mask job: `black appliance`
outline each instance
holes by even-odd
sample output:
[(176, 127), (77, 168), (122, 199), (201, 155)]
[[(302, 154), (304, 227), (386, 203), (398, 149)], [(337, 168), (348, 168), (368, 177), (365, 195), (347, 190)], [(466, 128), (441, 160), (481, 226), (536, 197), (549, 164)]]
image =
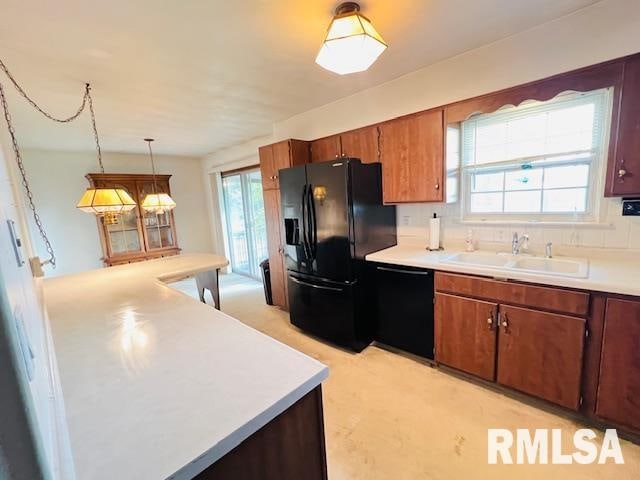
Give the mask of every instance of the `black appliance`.
[(377, 321), (374, 338), (378, 342), (433, 360), (434, 356), (434, 275), (432, 270), (382, 264), (373, 264), (376, 285)]
[(371, 342), (373, 331), (373, 301), (367, 299), (370, 278), (365, 274), (365, 255), (396, 244), (396, 222), (395, 207), (382, 205), (381, 167), (379, 163), (363, 164), (358, 159), (340, 158), (333, 161), (304, 165), (280, 170), (279, 178), (285, 241), (284, 251), (287, 274), (290, 316), (291, 323), (305, 331), (359, 352)]
[(640, 199), (633, 199), (623, 198), (622, 206), (623, 204), (622, 215), (625, 216), (640, 216)]

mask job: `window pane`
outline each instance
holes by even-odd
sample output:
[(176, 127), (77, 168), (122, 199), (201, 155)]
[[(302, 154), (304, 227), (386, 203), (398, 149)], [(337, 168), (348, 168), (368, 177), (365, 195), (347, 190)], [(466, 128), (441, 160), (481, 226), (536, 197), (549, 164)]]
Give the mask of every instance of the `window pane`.
[(478, 213), (497, 213), (502, 212), (502, 193), (471, 193), (470, 206), (471, 212)]
[(522, 169), (509, 171), (505, 173), (505, 190), (525, 190), (538, 189), (542, 188), (542, 169), (538, 168), (539, 169)]
[(545, 189), (552, 188), (575, 187), (585, 187), (588, 185), (589, 177), (589, 165), (571, 165), (556, 167), (549, 167), (545, 168), (544, 179), (544, 185)]
[(543, 211), (547, 213), (584, 213), (586, 210), (587, 188), (577, 188), (575, 189), (549, 190), (544, 190)]
[(504, 201), (505, 205), (504, 211), (507, 213), (540, 212), (540, 205), (541, 191), (506, 192)]
[(565, 108), (549, 112), (548, 117), (548, 127), (551, 135), (562, 135), (585, 131), (592, 131), (594, 120), (595, 109), (592, 103), (583, 105)]
[(459, 182), (457, 173), (447, 175), (446, 181), (446, 203), (456, 203), (458, 199), (458, 188)]
[(504, 172), (498, 172), (496, 173), (484, 173), (472, 174), (471, 177), (472, 191), (479, 192), (502, 191), (504, 179)]

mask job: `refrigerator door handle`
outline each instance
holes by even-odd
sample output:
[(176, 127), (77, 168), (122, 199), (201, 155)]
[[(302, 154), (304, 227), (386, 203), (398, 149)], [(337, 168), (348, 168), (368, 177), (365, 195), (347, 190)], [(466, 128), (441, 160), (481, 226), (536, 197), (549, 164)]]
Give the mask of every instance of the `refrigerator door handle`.
[(309, 260), (311, 256), (309, 250), (307, 235), (308, 235), (307, 228), (307, 219), (306, 204), (307, 186), (306, 183), (303, 187), (301, 202), (302, 218), (302, 244), (305, 256)]
[(317, 230), (316, 215), (315, 204), (313, 194), (313, 189), (311, 185), (309, 185), (307, 194), (308, 196), (308, 203), (307, 203), (309, 211), (308, 213), (310, 222), (309, 237), (310, 248), (312, 255), (314, 261), (316, 256), (317, 250)]
[(316, 289), (334, 291), (338, 292), (342, 292), (344, 290), (341, 288), (331, 287), (319, 285), (312, 284), (298, 279), (295, 277), (290, 275), (289, 277), (294, 283)]
[(415, 271), (399, 269), (394, 268), (382, 267), (378, 266), (376, 270), (383, 271), (397, 273), (407, 274), (412, 275), (417, 275), (426, 276), (430, 275), (430, 272), (426, 271)]

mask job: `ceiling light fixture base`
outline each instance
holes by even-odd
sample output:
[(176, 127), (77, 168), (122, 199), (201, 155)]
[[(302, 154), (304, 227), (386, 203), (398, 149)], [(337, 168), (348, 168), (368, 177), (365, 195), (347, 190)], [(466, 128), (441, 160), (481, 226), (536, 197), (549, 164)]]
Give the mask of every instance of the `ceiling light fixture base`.
[(335, 15), (337, 16), (349, 13), (354, 13), (360, 11), (360, 5), (355, 2), (343, 2), (336, 7), (335, 11)]

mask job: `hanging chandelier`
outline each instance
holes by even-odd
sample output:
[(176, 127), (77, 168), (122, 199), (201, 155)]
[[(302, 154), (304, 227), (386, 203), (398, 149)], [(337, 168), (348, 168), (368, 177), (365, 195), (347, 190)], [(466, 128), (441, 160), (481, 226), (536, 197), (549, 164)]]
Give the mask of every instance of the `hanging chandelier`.
[[(119, 215), (130, 211), (136, 207), (136, 203), (131, 197), (126, 190), (119, 188), (90, 187), (86, 190), (75, 207), (82, 211), (93, 214), (102, 218), (105, 225), (110, 225), (117, 224)], [(103, 164), (92, 99), (90, 92), (90, 85), (86, 83), (85, 98), (88, 103), (96, 146), (98, 162), (101, 173), (105, 173)]]
[(164, 214), (166, 212), (171, 210), (176, 207), (176, 204), (172, 198), (166, 193), (158, 192), (154, 159), (151, 144), (155, 139), (145, 138), (144, 141), (147, 142), (152, 168), (153, 188), (153, 192), (146, 195), (141, 206), (144, 211), (158, 215)]
[(352, 2), (346, 2), (341, 4), (336, 8), (335, 15), (329, 26), (326, 37), (315, 61), (319, 65), (328, 70), (341, 75), (365, 71), (371, 66), (387, 47), (387, 45), (368, 19), (360, 13), (360, 7), (358, 3)]

